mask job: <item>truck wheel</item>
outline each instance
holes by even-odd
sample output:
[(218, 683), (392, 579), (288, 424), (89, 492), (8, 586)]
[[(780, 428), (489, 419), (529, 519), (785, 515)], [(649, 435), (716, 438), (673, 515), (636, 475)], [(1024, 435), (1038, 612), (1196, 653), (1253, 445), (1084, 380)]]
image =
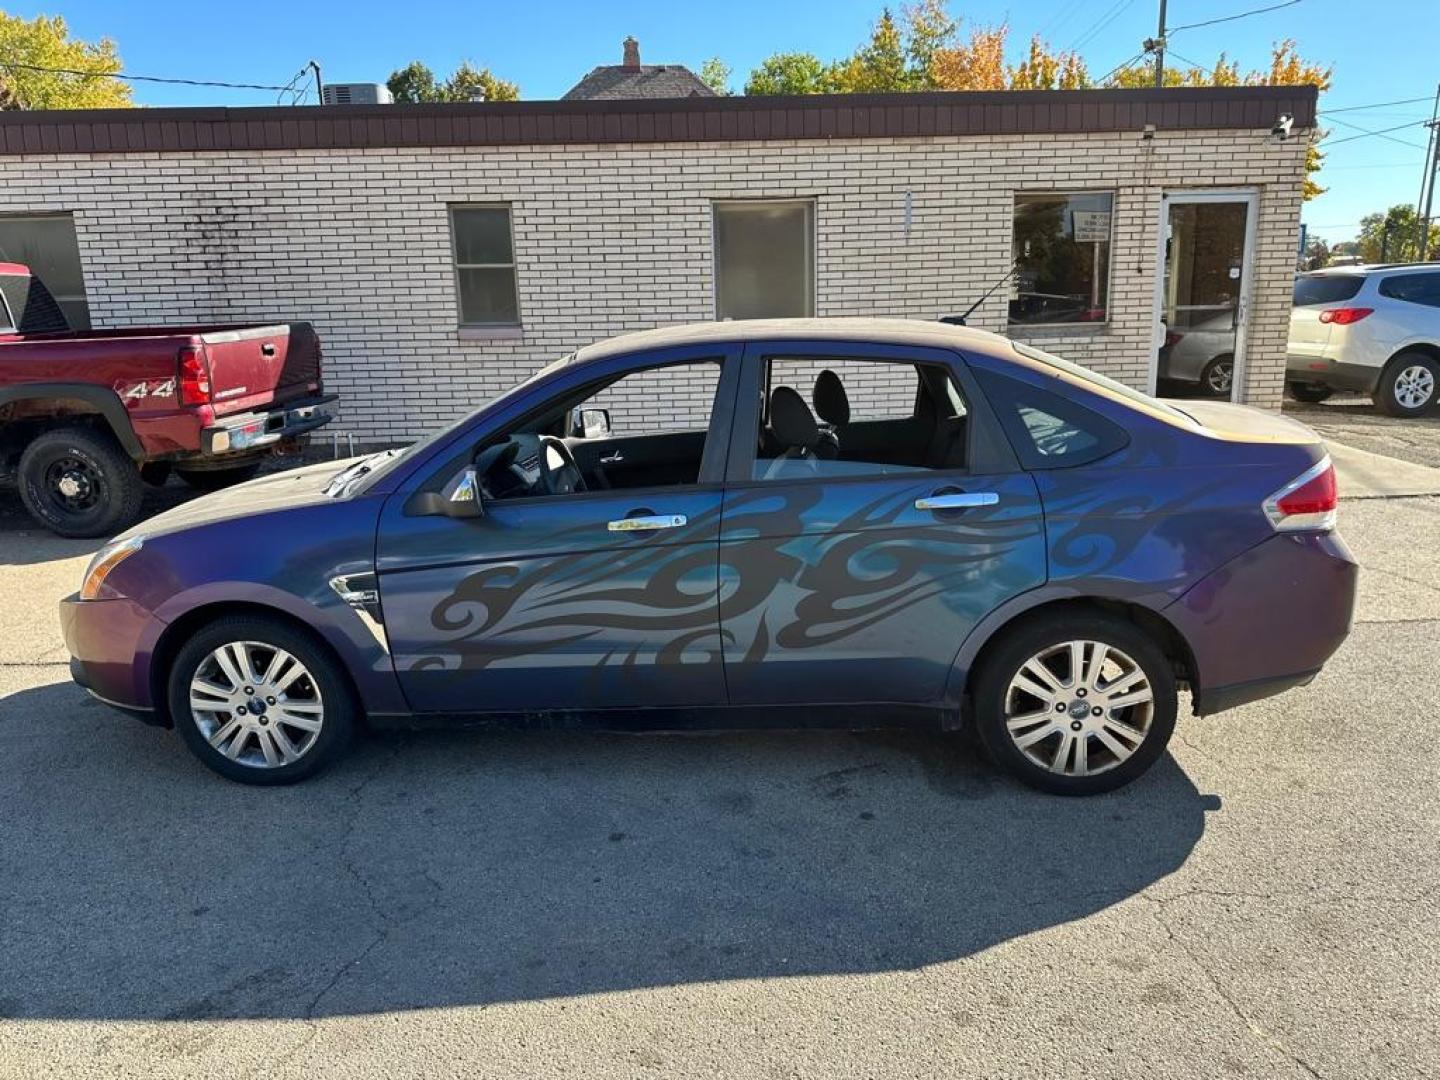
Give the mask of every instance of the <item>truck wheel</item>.
[(1392, 359), (1383, 371), (1373, 399), (1378, 409), (1391, 416), (1406, 418), (1418, 417), (1429, 411), (1435, 402), (1437, 389), (1440, 384), (1440, 366), (1428, 356), (1419, 352), (1403, 352)]
[(177, 468), (176, 473), (185, 483), (194, 489), (203, 492), (214, 491), (252, 479), (260, 470), (260, 462), (256, 461), (248, 464), (229, 468), (208, 470), (192, 470)]
[(1291, 381), (1288, 385), (1288, 389), (1292, 397), (1299, 402), (1308, 403), (1322, 403), (1334, 394), (1332, 389), (1321, 384), (1296, 382)]
[(110, 536), (138, 517), (143, 489), (138, 468), (112, 439), (103, 434), (77, 426), (46, 432), (32, 441), (21, 456), (18, 473), (21, 498), (33, 519), (58, 534), (69, 538)]

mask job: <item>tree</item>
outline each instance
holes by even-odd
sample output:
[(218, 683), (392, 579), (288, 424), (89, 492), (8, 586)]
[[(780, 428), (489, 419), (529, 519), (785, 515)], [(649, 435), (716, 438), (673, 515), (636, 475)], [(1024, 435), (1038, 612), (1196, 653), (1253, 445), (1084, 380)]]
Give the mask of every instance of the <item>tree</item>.
[[(1383, 213), (1373, 213), (1362, 218), (1356, 253), (1367, 263), (1417, 261), (1419, 256), (1420, 223), (1413, 206), (1408, 204), (1396, 204)], [(1428, 251), (1433, 252), (1440, 250), (1440, 223), (1432, 223), (1429, 227)]]
[(433, 72), (423, 62), (416, 60), (392, 73), (386, 84), (397, 103), (415, 104), (421, 103), (518, 100), (520, 90), (516, 84), (498, 78), (487, 68), (477, 69), (468, 61), (462, 61), (453, 74), (443, 83), (438, 82)]
[[(86, 109), (128, 107), (133, 104), (130, 85), (108, 76), (123, 70), (115, 43), (107, 38), (93, 44), (70, 36), (64, 18), (42, 16), (29, 20), (0, 11), (0, 70), (5, 88), (0, 88), (0, 99), (8, 99), (13, 107), (29, 109)], [(75, 75), (33, 70), (8, 65), (25, 65), (96, 73)]]
[(703, 62), (699, 75), (700, 79), (704, 83), (719, 96), (728, 96), (731, 92), (729, 88), (729, 81), (732, 69), (718, 57), (713, 57)]
[(1307, 271), (1320, 269), (1327, 266), (1332, 255), (1332, 250), (1324, 239), (1317, 237), (1311, 237), (1307, 239), (1301, 259), (1301, 269)]
[(751, 72), (742, 92), (748, 96), (783, 95), (801, 95), (831, 92), (829, 68), (811, 53), (778, 53), (767, 58)]
[(907, 62), (907, 48), (900, 30), (889, 9), (885, 8), (872, 30), (871, 39), (852, 56), (834, 67), (832, 77), (835, 92), (888, 92), (918, 89), (916, 75)]
[(1089, 85), (1088, 71), (1083, 60), (1075, 52), (1053, 53), (1037, 34), (1031, 38), (1027, 59), (1009, 70), (1009, 88), (1014, 89), (1082, 89)]

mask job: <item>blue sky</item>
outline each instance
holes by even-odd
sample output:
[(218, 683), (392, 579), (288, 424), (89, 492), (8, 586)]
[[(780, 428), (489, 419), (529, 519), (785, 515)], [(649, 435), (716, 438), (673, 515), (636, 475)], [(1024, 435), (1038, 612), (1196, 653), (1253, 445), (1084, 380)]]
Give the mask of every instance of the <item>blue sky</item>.
[[(449, 0), (348, 0), (344, 3), (249, 0), (242, 4), (97, 0), (52, 0), (46, 3), (5, 3), (12, 15), (63, 14), (79, 36), (115, 38), (127, 68), (134, 73), (283, 85), (312, 57), (321, 63), (327, 81), (383, 81), (392, 69), (419, 58), (443, 75), (464, 58), (519, 83), (526, 99), (555, 98), (596, 64), (619, 63), (621, 39), (632, 33), (640, 42), (644, 61), (699, 65), (716, 55), (733, 67), (736, 90), (755, 63), (775, 51), (811, 51), (827, 59), (848, 53), (864, 38), (880, 7), (878, 0), (716, 0), (710, 3), (591, 0), (530, 0), (524, 4)], [(1378, 0), (1358, 7), (1352, 0), (1303, 0), (1294, 6), (1234, 22), (1174, 33), (1171, 47), (1185, 58), (1209, 66), (1223, 49), (1245, 67), (1265, 65), (1272, 41), (1294, 36), (1305, 57), (1335, 65), (1334, 88), (1321, 98), (1321, 111), (1434, 95), (1440, 71), (1433, 43), (1440, 38), (1440, 6), (1432, 0)], [(984, 0), (951, 7), (969, 23), (1010, 23), (1013, 48), (1019, 50), (1036, 30), (1058, 48), (1078, 47), (1096, 76), (1127, 60), (1156, 29), (1156, 0), (1032, 0), (1023, 4)], [(1350, 238), (1364, 213), (1417, 198), (1427, 129), (1416, 125), (1384, 137), (1365, 137), (1334, 146), (1320, 180), (1330, 191), (1307, 205), (1303, 216), (1313, 232), (1333, 241)], [(273, 104), (274, 93), (137, 85), (137, 101), (149, 105)], [(1427, 119), (1429, 101), (1337, 114), (1328, 123), (1333, 141), (1360, 133), (1347, 123), (1374, 130)], [(1170, 0), (1168, 23), (1173, 27), (1267, 6), (1279, 0)]]

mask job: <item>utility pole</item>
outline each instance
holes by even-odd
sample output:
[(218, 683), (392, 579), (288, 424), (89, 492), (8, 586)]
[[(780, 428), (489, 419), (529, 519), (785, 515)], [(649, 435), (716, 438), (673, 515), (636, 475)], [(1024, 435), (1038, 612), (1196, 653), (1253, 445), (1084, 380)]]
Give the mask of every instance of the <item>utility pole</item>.
[(316, 95), (317, 94), (316, 105), (324, 105), (321, 71), (320, 65), (313, 59), (308, 62), (307, 66), (312, 69), (314, 74)]
[(1427, 123), (1428, 135), (1425, 171), (1422, 175), (1421, 195), (1417, 200), (1417, 214), (1420, 232), (1418, 239), (1418, 261), (1423, 262), (1427, 260), (1429, 232), (1437, 170), (1440, 170), (1440, 85), (1437, 85), (1435, 103), (1432, 109), (1432, 119)]
[(1160, 89), (1164, 84), (1164, 57), (1166, 38), (1166, 0), (1159, 0), (1159, 10), (1157, 36), (1152, 43), (1155, 51), (1155, 86)]

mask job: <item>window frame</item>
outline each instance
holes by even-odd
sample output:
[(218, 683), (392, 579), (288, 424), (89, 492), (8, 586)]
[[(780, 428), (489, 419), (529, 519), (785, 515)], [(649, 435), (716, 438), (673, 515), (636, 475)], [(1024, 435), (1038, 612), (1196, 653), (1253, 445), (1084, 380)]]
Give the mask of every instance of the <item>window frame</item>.
[[(733, 414), (725, 476), (725, 489), (770, 489), (786, 485), (844, 484), (867, 483), (923, 484), (930, 478), (1002, 475), (1022, 471), (1021, 466), (963, 355), (949, 349), (881, 341), (822, 339), (752, 339), (745, 344)], [(961, 468), (912, 470), (903, 473), (802, 477), (788, 477), (778, 480), (755, 479), (752, 474), (758, 451), (757, 436), (766, 405), (764, 398), (769, 359), (773, 357), (846, 360), (939, 367), (958, 385), (968, 411), (966, 465)]]
[(1081, 196), (1107, 195), (1110, 199), (1110, 223), (1104, 281), (1105, 319), (1090, 321), (1063, 321), (1020, 323), (1010, 322), (1007, 303), (1006, 333), (1013, 331), (1023, 334), (1032, 329), (1052, 330), (1058, 328), (1070, 331), (1085, 332), (1087, 328), (1108, 329), (1113, 323), (1112, 300), (1115, 254), (1115, 231), (1119, 188), (1111, 186), (1083, 189), (1026, 189), (1013, 191), (1010, 207), (1010, 233), (1012, 264), (1018, 285), (1019, 259), (1014, 255), (1016, 215), (1021, 198), (1071, 198)]
[[(519, 286), (518, 257), (515, 240), (514, 203), (499, 201), (446, 203), (446, 209), (450, 238), (452, 281), (456, 302), (457, 326), (459, 330), (510, 330), (524, 327), (524, 319)], [(505, 210), (512, 260), (508, 263), (461, 263), (459, 256), (456, 210)], [(515, 321), (492, 321), (484, 322), (466, 321), (461, 283), (461, 271), (470, 269), (510, 269), (515, 298)]]
[(781, 196), (767, 197), (710, 198), (711, 262), (712, 266), (711, 283), (712, 309), (715, 321), (733, 321), (733, 317), (720, 314), (720, 303), (722, 262), (719, 244), (719, 215), (721, 207), (736, 206), (762, 207), (767, 206), (796, 205), (804, 207), (806, 215), (806, 271), (805, 292), (808, 311), (799, 318), (812, 318), (816, 316), (818, 297), (818, 199), (814, 196)]

